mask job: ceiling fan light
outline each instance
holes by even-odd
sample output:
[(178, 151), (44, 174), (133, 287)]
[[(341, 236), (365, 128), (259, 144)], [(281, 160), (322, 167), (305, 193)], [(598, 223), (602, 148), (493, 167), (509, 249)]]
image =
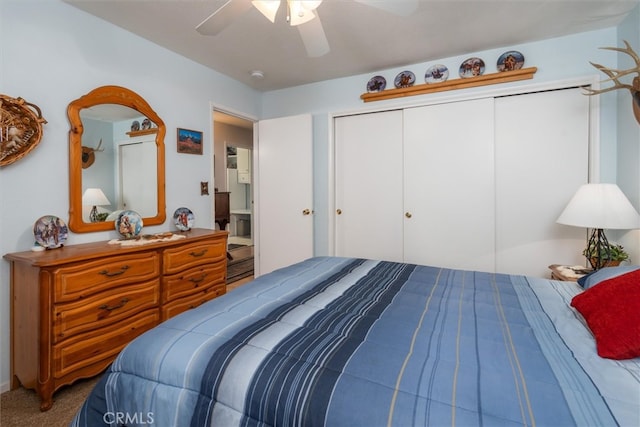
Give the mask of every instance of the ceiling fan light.
[(295, 26), (303, 24), (313, 19), (316, 15), (312, 11), (307, 9), (302, 6), (303, 1), (293, 0), (288, 0), (289, 10), (289, 22), (291, 26)]
[(280, 5), (280, 0), (255, 0), (251, 2), (256, 9), (257, 9), (268, 19), (273, 23), (275, 22), (275, 18)]

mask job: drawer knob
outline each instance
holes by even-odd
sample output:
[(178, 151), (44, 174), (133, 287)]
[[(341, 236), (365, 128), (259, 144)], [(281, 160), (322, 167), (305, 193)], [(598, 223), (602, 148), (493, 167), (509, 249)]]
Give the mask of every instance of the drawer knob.
[(194, 257), (200, 257), (207, 253), (207, 249), (203, 249), (202, 251), (198, 252), (190, 252), (190, 255)]
[(98, 307), (103, 310), (111, 311), (122, 307), (129, 302), (129, 299), (127, 298), (123, 298), (120, 302), (120, 304), (114, 306), (110, 306), (106, 304), (101, 305), (101, 306)]
[(129, 269), (129, 265), (125, 265), (118, 271), (111, 272), (107, 270), (103, 270), (98, 273), (100, 274), (109, 277), (120, 276), (118, 275), (124, 274), (127, 269)]

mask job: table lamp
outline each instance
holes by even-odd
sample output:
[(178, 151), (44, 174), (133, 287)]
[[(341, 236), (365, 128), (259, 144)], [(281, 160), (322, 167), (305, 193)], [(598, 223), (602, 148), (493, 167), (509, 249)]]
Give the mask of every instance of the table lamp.
[[(635, 229), (640, 228), (640, 216), (618, 186), (614, 184), (584, 184), (577, 191), (557, 220), (557, 223), (568, 225), (593, 229), (587, 244), (587, 252), (586, 256), (589, 260), (593, 269), (597, 270), (605, 266), (610, 258), (610, 247), (603, 229)], [(593, 248), (595, 252), (594, 256), (590, 256), (588, 251)]]
[(101, 189), (97, 188), (89, 188), (83, 193), (82, 200), (83, 205), (92, 206), (89, 216), (90, 222), (99, 222), (98, 215), (97, 206), (101, 206), (110, 205), (110, 202)]

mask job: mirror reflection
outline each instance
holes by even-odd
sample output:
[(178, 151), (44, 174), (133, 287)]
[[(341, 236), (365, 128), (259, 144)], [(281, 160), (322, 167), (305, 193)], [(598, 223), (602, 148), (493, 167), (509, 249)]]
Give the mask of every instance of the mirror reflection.
[[(84, 222), (94, 222), (103, 221), (125, 209), (137, 211), (143, 218), (157, 216), (157, 195), (155, 189), (157, 185), (157, 151), (155, 139), (157, 128), (156, 124), (132, 108), (113, 104), (103, 104), (80, 111), (80, 115), (84, 128), (82, 143), (82, 185), (83, 203), (82, 214)], [(141, 129), (141, 123), (145, 123), (145, 129)]]
[(114, 229), (114, 221), (122, 210), (133, 210), (139, 213), (145, 225), (161, 224), (166, 219), (164, 185), (164, 145), (165, 125), (143, 98), (128, 89), (116, 86), (103, 86), (70, 103), (68, 110), (71, 125), (69, 154), (70, 180), (70, 207), (69, 227), (76, 232), (85, 232)]

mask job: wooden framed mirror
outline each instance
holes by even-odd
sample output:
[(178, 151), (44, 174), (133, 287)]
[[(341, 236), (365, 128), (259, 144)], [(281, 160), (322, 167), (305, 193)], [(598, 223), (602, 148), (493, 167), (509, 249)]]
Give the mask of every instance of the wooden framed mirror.
[[(69, 133), (69, 192), (70, 196), (69, 229), (78, 233), (114, 230), (114, 218), (120, 210), (133, 210), (140, 213), (144, 226), (163, 224), (166, 218), (165, 177), (165, 156), (164, 141), (166, 129), (163, 121), (143, 98), (127, 88), (116, 86), (104, 86), (95, 89), (69, 104), (67, 112), (71, 127)], [(83, 203), (83, 194), (90, 189), (100, 188), (106, 198), (100, 215), (91, 214), (92, 206)], [(142, 164), (147, 164), (147, 169), (141, 174)], [(126, 185), (127, 179), (135, 185)], [(137, 167), (126, 167), (133, 164)], [(144, 146), (146, 151), (139, 149)]]

